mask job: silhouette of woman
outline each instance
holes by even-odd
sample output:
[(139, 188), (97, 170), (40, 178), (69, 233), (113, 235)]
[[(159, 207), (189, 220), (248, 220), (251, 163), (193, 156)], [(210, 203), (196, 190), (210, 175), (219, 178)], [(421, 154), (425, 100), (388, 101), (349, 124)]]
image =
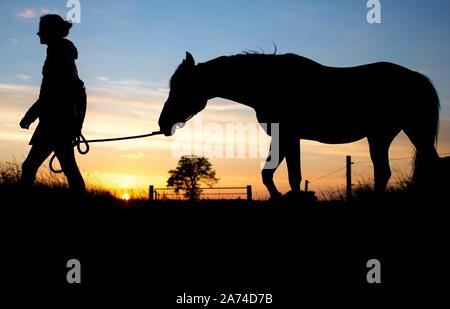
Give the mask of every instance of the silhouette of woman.
[(75, 61), (78, 57), (77, 49), (72, 42), (65, 38), (69, 33), (72, 24), (64, 20), (58, 15), (51, 14), (40, 17), (38, 36), (41, 44), (47, 44), (47, 56), (42, 71), (43, 76), (38, 100), (30, 108), (20, 122), (20, 127), (26, 129), (39, 117), (39, 123), (29, 143), (32, 147), (22, 166), (21, 182), (26, 187), (31, 187), (34, 183), (37, 171), (46, 158), (54, 151), (60, 163), (62, 170), (67, 178), (70, 189), (77, 193), (85, 193), (85, 184), (76, 162), (72, 142), (80, 133), (86, 110), (86, 94), (83, 82), (79, 79)]

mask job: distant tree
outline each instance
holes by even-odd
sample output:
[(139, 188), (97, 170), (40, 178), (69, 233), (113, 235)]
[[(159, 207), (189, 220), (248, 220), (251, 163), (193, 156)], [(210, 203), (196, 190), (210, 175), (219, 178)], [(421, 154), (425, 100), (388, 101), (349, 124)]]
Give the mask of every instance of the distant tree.
[(167, 182), (167, 187), (173, 187), (176, 193), (183, 191), (186, 198), (193, 200), (198, 199), (201, 193), (200, 184), (211, 186), (219, 181), (216, 177), (216, 173), (208, 159), (204, 157), (192, 156), (184, 156), (179, 159), (177, 168), (169, 171), (170, 176)]

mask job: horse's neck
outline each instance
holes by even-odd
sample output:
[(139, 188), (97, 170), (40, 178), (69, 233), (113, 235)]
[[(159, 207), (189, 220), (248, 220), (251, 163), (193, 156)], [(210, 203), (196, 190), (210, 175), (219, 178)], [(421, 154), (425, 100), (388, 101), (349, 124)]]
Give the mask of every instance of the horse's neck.
[(201, 82), (204, 93), (208, 100), (214, 98), (218, 97), (230, 100), (255, 108), (255, 102), (246, 89), (245, 85), (240, 80), (238, 77), (239, 72), (233, 68), (233, 65), (227, 57), (221, 57), (221, 58), (198, 64), (198, 68)]

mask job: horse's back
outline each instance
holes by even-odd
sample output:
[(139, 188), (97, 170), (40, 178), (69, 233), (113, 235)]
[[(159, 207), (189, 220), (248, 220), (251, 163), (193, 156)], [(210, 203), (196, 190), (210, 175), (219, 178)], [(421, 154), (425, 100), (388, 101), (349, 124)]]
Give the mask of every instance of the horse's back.
[(333, 143), (342, 143), (357, 140), (366, 136), (372, 132), (401, 126), (406, 111), (410, 110), (412, 105), (411, 100), (415, 99), (417, 85), (424, 83), (423, 75), (396, 64), (388, 62), (380, 62), (350, 67), (335, 67), (325, 66), (300, 56), (290, 54), (280, 55), (278, 59), (272, 57), (272, 63), (266, 66), (266, 75), (261, 76), (272, 82), (265, 85), (257, 113), (259, 119), (268, 122), (278, 122), (288, 124), (295, 130), (299, 132), (299, 137)]

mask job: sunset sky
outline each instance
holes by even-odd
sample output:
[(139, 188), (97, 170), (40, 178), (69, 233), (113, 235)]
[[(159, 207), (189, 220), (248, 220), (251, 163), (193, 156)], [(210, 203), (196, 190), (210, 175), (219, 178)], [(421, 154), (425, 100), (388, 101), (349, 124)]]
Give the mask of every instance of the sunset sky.
[[(156, 130), (158, 117), (168, 93), (168, 80), (184, 56), (189, 50), (200, 63), (219, 56), (239, 53), (247, 49), (262, 49), (267, 52), (273, 52), (273, 44), (277, 45), (278, 53), (297, 53), (329, 66), (350, 66), (379, 61), (391, 61), (427, 75), (434, 83), (441, 100), (441, 124), (438, 150), (441, 154), (450, 152), (450, 1), (381, 0), (381, 24), (369, 24), (366, 20), (367, 9), (365, 0), (315, 1), (218, 1), (95, 1), (81, 0), (81, 23), (73, 26), (69, 37), (79, 50), (78, 70), (88, 90), (88, 110), (83, 132), (90, 139), (142, 134)], [(28, 143), (36, 123), (29, 131), (20, 129), (18, 123), (27, 109), (37, 98), (41, 79), (41, 70), (45, 57), (46, 46), (40, 45), (36, 35), (40, 15), (47, 12), (57, 13), (65, 17), (68, 10), (65, 0), (39, 1), (0, 1), (0, 49), (0, 157), (0, 161), (23, 160), (29, 149)], [(144, 189), (152, 184), (158, 187), (165, 186), (169, 169), (175, 168), (178, 158), (173, 153), (174, 144), (196, 126), (213, 122), (225, 127), (229, 123), (256, 124), (255, 114), (251, 109), (230, 101), (217, 99), (210, 101), (205, 111), (170, 138), (160, 136), (139, 140), (92, 145), (89, 155), (77, 157), (81, 170), (88, 181), (123, 190)], [(326, 145), (308, 141), (302, 141), (302, 155), (303, 179), (311, 179), (310, 189), (322, 192), (345, 185), (344, 170), (314, 183), (317, 178), (345, 166), (345, 155), (352, 155), (354, 162), (367, 162), (369, 158), (367, 142), (363, 140), (349, 145)], [(220, 186), (243, 186), (251, 184), (257, 197), (268, 196), (260, 179), (260, 167), (263, 157), (251, 158), (211, 158), (212, 164), (216, 168)], [(397, 138), (391, 148), (390, 154), (392, 158), (410, 157), (414, 148), (402, 133)], [(354, 164), (354, 180), (365, 180), (372, 175), (371, 164)], [(289, 189), (284, 162), (274, 177), (279, 188), (283, 193)], [(409, 160), (392, 161), (394, 177), (402, 172), (409, 174)], [(250, 144), (258, 138), (258, 146), (265, 147), (263, 132), (257, 135), (251, 135), (237, 143)], [(197, 142), (204, 146), (217, 138), (206, 133), (196, 138)]]

